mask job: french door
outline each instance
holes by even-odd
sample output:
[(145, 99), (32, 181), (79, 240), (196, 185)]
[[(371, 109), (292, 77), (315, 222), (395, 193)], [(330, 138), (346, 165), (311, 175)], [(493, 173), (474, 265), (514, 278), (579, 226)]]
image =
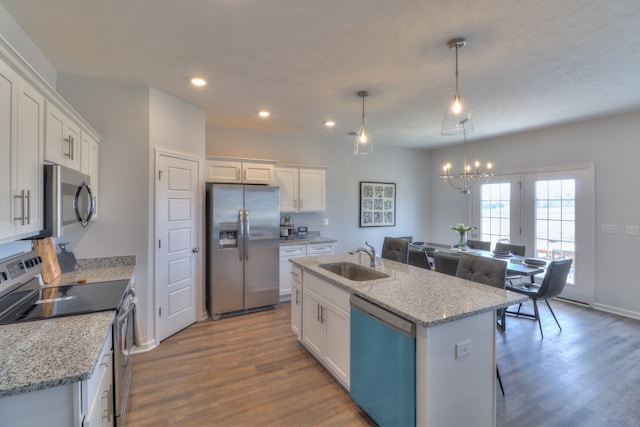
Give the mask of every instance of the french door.
[(472, 218), (479, 227), (476, 232), (479, 239), (493, 242), (506, 241), (527, 246), (526, 256), (554, 260), (570, 258), (574, 260), (566, 285), (561, 297), (591, 305), (594, 298), (594, 271), (595, 253), (594, 248), (595, 234), (594, 174), (592, 166), (588, 165), (564, 170), (526, 172), (521, 174), (494, 177), (477, 191), (473, 201)]

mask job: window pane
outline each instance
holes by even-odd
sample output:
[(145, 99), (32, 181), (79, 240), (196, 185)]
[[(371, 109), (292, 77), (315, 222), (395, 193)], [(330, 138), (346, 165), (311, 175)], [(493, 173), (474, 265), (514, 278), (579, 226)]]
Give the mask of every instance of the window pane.
[(480, 233), (482, 240), (494, 242), (501, 241), (509, 241), (510, 237), (510, 212), (511, 183), (496, 183), (494, 184), (484, 184), (481, 188), (481, 228)]

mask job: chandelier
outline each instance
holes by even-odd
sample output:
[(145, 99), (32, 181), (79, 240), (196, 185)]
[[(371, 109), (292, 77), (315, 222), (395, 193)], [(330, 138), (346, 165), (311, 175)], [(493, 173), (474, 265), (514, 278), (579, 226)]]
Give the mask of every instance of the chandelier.
[(466, 40), (463, 38), (455, 38), (447, 42), (448, 49), (455, 49), (455, 82), (454, 93), (450, 104), (445, 111), (441, 129), (442, 135), (456, 135), (463, 134), (464, 163), (462, 172), (452, 172), (452, 166), (450, 162), (443, 166), (443, 173), (440, 177), (463, 194), (469, 194), (472, 186), (476, 183), (478, 179), (487, 179), (493, 175), (491, 172), (492, 164), (488, 163), (486, 172), (480, 171), (480, 163), (476, 161), (473, 168), (467, 161), (467, 133), (473, 131), (473, 124), (471, 119), (471, 115), (462, 97), (462, 86), (459, 79), (458, 60), (458, 49), (466, 46)]
[(494, 175), (491, 173), (492, 163), (487, 163), (487, 171), (485, 172), (480, 171), (480, 162), (475, 161), (474, 168), (467, 162), (467, 138), (465, 126), (465, 121), (462, 121), (461, 125), (464, 138), (463, 142), (464, 156), (464, 164), (462, 172), (452, 172), (452, 163), (446, 163), (443, 167), (443, 173), (439, 176), (454, 188), (458, 190), (463, 194), (469, 194), (471, 191), (471, 187), (475, 184), (478, 179), (487, 179)]

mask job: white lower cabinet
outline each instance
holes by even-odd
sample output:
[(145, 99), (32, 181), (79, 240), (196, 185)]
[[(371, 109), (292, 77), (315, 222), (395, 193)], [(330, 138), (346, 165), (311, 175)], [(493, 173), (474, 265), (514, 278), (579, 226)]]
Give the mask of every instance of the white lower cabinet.
[(291, 289), (291, 328), (298, 340), (302, 340), (302, 310), (303, 304), (302, 281), (302, 270), (298, 267), (292, 265), (290, 273)]
[(302, 341), (308, 350), (348, 389), (350, 381), (350, 316), (349, 293), (312, 275), (307, 274), (303, 275)]
[(281, 245), (279, 251), (279, 294), (281, 300), (287, 300), (292, 294), (292, 290), (291, 286), (292, 282), (291, 276), (292, 272), (291, 265), (289, 258), (306, 257), (306, 245), (301, 244), (299, 245)]
[(300, 257), (322, 255), (335, 254), (335, 243), (317, 243), (286, 245), (281, 245), (279, 252), (279, 290), (280, 300), (283, 301), (292, 297), (291, 278), (290, 279), (291, 271), (289, 259)]
[(86, 399), (86, 404), (83, 404), (83, 408), (87, 408), (81, 427), (106, 427), (114, 425), (114, 421), (113, 368), (113, 352), (111, 349), (106, 352), (102, 352), (99, 360), (100, 364), (96, 368), (91, 378), (87, 381), (82, 383), (87, 389), (81, 398)]
[(0, 398), (0, 426), (29, 427), (41, 425), (52, 426), (87, 427), (109, 427), (114, 425), (113, 390), (113, 347), (112, 334), (110, 330), (98, 357), (98, 362), (91, 375), (87, 380), (71, 383), (36, 391)]

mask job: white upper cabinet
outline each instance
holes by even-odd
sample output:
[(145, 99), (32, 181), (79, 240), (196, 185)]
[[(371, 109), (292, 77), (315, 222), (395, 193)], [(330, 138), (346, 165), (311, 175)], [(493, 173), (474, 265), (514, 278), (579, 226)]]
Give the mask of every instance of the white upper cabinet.
[(280, 186), (280, 208), (281, 212), (300, 212), (325, 211), (325, 179), (326, 173), (324, 168), (287, 165), (278, 165), (275, 169), (275, 185)]
[(14, 209), (12, 174), (13, 166), (14, 162), (11, 155), (16, 138), (16, 132), (15, 119), (17, 108), (16, 104), (17, 90), (17, 76), (13, 73), (11, 69), (4, 64), (0, 62), (0, 239), (14, 235)]
[(44, 124), (44, 97), (4, 63), (0, 62), (0, 242), (12, 240), (36, 234), (42, 227), (42, 147)]
[[(43, 151), (45, 98), (24, 80), (19, 80), (17, 127), (17, 143), (16, 152), (17, 156), (16, 185), (14, 189), (14, 201), (21, 200), (25, 207), (21, 209), (16, 205), (15, 216), (19, 234), (39, 232), (43, 225), (43, 188)], [(19, 212), (26, 213), (26, 218), (19, 219)]]
[(260, 162), (255, 161), (210, 159), (206, 161), (206, 181), (214, 183), (232, 183), (255, 184), (261, 184), (272, 185), (274, 182), (274, 162), (270, 161)]
[(99, 144), (93, 137), (86, 132), (81, 132), (80, 147), (81, 158), (80, 161), (80, 171), (90, 177), (90, 186), (93, 193), (94, 201), (94, 213), (91, 219), (92, 221), (98, 218), (98, 172), (99, 150)]
[(86, 133), (94, 143), (88, 154), (88, 161), (89, 175), (97, 176), (97, 143), (100, 137), (83, 118), (39, 76), (20, 54), (9, 45), (4, 38), (0, 37), (0, 243), (16, 240), (35, 235), (43, 228), (43, 165), (45, 161), (64, 165), (77, 170), (81, 168), (80, 136)]
[(80, 170), (80, 127), (58, 108), (50, 102), (46, 103), (46, 125), (45, 148), (45, 160), (58, 164), (63, 165), (76, 170)]

